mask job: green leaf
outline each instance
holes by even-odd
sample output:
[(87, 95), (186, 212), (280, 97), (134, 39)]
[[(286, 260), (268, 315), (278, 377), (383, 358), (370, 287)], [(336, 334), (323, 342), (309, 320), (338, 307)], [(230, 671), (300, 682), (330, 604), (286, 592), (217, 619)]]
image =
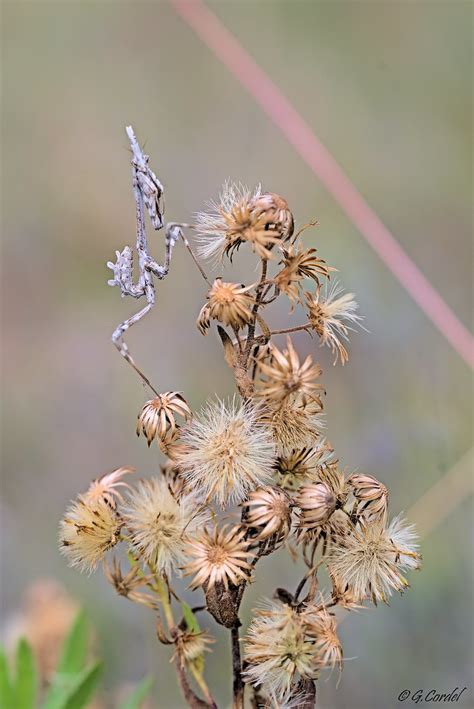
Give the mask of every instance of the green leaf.
[(17, 645), (16, 658), (16, 679), (14, 689), (14, 703), (15, 709), (34, 709), (37, 689), (37, 672), (35, 659), (31, 647), (26, 640), (22, 638)]
[(14, 694), (9, 671), (6, 655), (4, 651), (0, 649), (0, 707), (9, 707), (13, 706), (13, 700)]
[(59, 674), (75, 674), (81, 671), (85, 664), (87, 652), (88, 634), (88, 630), (86, 618), (84, 612), (80, 610), (64, 643), (60, 660), (56, 671)]
[(60, 709), (82, 709), (87, 706), (95, 692), (103, 670), (103, 663), (99, 661), (81, 672), (76, 679), (74, 687), (67, 697)]
[(205, 658), (204, 654), (201, 654), (192, 661), (191, 663), (199, 674), (203, 674), (205, 667)]
[(102, 671), (102, 662), (99, 662), (87, 667), (80, 672), (75, 674), (56, 674), (50, 687), (43, 705), (43, 709), (81, 709), (81, 707), (85, 707), (94, 693)]
[(43, 702), (43, 709), (63, 709), (66, 701), (70, 693), (74, 687), (75, 677), (74, 675), (59, 674), (56, 673), (53, 678)]
[(188, 629), (191, 633), (196, 634), (200, 633), (200, 627), (197, 619), (190, 606), (185, 602), (181, 600), (181, 606), (184, 618), (186, 622)]
[(143, 701), (149, 693), (154, 682), (154, 678), (150, 676), (141, 680), (129, 697), (122, 702), (119, 706), (119, 709), (140, 709)]

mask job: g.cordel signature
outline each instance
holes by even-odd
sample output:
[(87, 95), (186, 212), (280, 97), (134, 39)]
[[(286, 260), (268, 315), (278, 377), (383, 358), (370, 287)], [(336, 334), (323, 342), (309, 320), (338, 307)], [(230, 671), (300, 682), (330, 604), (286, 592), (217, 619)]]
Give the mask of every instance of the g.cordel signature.
[(442, 693), (435, 689), (418, 689), (413, 691), (405, 689), (399, 694), (398, 699), (399, 702), (404, 702), (410, 700), (416, 704), (420, 702), (447, 703), (455, 703), (459, 701), (464, 693), (467, 691), (467, 686), (462, 689), (457, 687), (449, 692)]

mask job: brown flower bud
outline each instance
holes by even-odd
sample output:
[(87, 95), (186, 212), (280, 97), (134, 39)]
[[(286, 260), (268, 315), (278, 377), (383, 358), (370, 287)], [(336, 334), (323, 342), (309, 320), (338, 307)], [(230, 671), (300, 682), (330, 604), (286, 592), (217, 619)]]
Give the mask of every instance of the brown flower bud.
[(284, 241), (288, 239), (293, 235), (294, 227), (294, 219), (287, 202), (284, 198), (274, 193), (266, 192), (254, 198), (251, 205), (252, 212), (256, 217), (264, 219), (265, 223), (265, 229), (275, 231)]
[(246, 524), (250, 527), (256, 530), (256, 539), (263, 540), (275, 535), (281, 540), (287, 537), (291, 527), (291, 510), (290, 499), (286, 493), (281, 489), (268, 486), (257, 489), (249, 494), (249, 499), (242, 504), (247, 508)]
[(301, 512), (299, 522), (299, 526), (311, 529), (318, 527), (325, 523), (336, 509), (336, 497), (334, 493), (326, 483), (320, 482), (304, 486), (300, 490), (296, 498), (296, 504), (299, 508)]

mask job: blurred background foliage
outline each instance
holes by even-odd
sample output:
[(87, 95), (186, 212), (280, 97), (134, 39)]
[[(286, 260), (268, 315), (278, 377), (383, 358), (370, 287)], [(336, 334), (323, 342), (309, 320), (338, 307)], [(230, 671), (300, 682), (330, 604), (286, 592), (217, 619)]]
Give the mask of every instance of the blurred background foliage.
[[(167, 709), (182, 706), (166, 649), (157, 644), (152, 616), (116, 597), (98, 573), (89, 579), (67, 569), (56, 548), (57, 523), (69, 499), (102, 472), (130, 463), (146, 476), (157, 471), (161, 456), (134, 435), (135, 417), (147, 394), (110, 343), (110, 332), (137, 306), (106, 286), (105, 262), (134, 237), (134, 215), (125, 125), (132, 123), (166, 189), (167, 220), (189, 220), (229, 177), (285, 195), (300, 224), (317, 217), (321, 226), (306, 234), (306, 242), (339, 269), (341, 282), (356, 293), (370, 333), (353, 336), (349, 365), (333, 369), (330, 353), (304, 336), (296, 339), (302, 352), (314, 352), (324, 369), (328, 434), (347, 469), (371, 472), (390, 487), (392, 511), (406, 510), (464, 454), (472, 442), (471, 372), (393, 278), (317, 180), (258, 107), (165, 2), (28, 2), (3, 0), (2, 193), (3, 390), (2, 503), (2, 613), (4, 625), (18, 608), (22, 592), (36, 577), (48, 575), (61, 581), (93, 619), (105, 666), (106, 688), (154, 674), (156, 705)], [(467, 326), (471, 318), (472, 3), (461, 1), (219, 1), (209, 5), (304, 116), (399, 241)], [(472, 681), (471, 502), (467, 501), (423, 542), (424, 570), (411, 578), (414, 588), (388, 606), (350, 616), (340, 626), (347, 663), (337, 691), (335, 676), (319, 685), (320, 707), (393, 707), (402, 688), (434, 688), (446, 692)], [(176, 248), (171, 276), (158, 287), (158, 307), (128, 338), (134, 356), (160, 390), (181, 389), (195, 408), (208, 396), (233, 390), (215, 333), (203, 339), (194, 325), (206, 289), (183, 248)], [(259, 596), (296, 581), (296, 569), (284, 554), (262, 562), (259, 581), (247, 592), (246, 614)], [(223, 707), (229, 699), (229, 652), (221, 646), (209, 656), (207, 674)], [(239, 255), (232, 280), (253, 280), (252, 260)], [(162, 234), (151, 235), (153, 255), (162, 258)], [(271, 316), (285, 327), (288, 314), (285, 308)]]

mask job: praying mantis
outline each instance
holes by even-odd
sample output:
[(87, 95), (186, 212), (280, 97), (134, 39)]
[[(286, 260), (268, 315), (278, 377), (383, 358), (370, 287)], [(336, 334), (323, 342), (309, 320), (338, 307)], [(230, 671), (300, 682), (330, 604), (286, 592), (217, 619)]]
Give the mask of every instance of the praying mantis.
[[(181, 238), (192, 255), (191, 249), (182, 229), (191, 225), (174, 223), (164, 224), (163, 218), (164, 208), (163, 201), (164, 187), (149, 166), (149, 156), (143, 153), (131, 125), (127, 126), (126, 131), (132, 151), (132, 185), (136, 208), (136, 250), (138, 258), (138, 280), (133, 282), (133, 250), (128, 244), (122, 251), (116, 251), (116, 261), (106, 263), (113, 273), (113, 277), (108, 281), (108, 285), (120, 287), (122, 297), (128, 296), (138, 299), (145, 297), (146, 305), (133, 315), (120, 323), (112, 333), (112, 341), (120, 353), (152, 390), (158, 394), (148, 379), (136, 365), (124, 340), (124, 336), (131, 326), (139, 322), (155, 305), (155, 278), (162, 280), (168, 273), (175, 244)], [(149, 254), (145, 220), (145, 208), (148, 213), (154, 230), (165, 229), (165, 260), (163, 265), (158, 264)]]

